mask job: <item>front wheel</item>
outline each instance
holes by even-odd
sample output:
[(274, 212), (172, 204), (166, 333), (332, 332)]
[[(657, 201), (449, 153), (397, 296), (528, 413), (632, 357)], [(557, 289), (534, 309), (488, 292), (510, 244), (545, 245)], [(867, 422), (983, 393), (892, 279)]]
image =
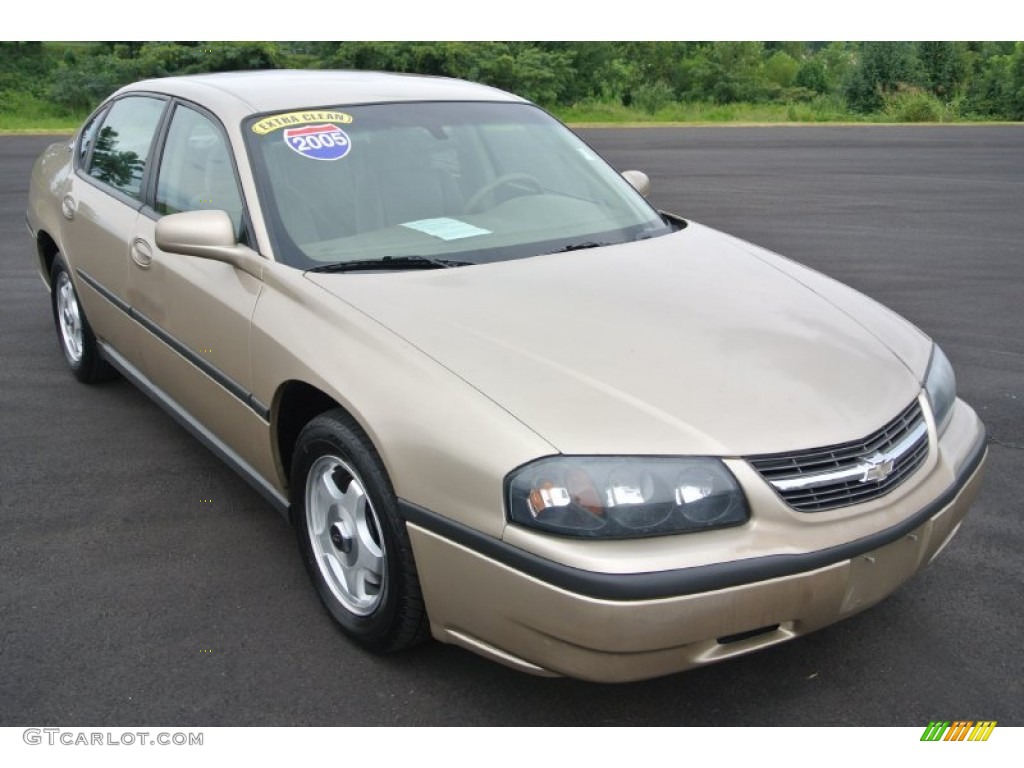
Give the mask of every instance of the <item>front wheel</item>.
[(347, 635), (368, 649), (379, 652), (397, 651), (412, 646), (426, 637), (427, 622), (411, 548), (404, 522), (398, 514), (396, 497), (376, 452), (360, 429), (341, 411), (330, 411), (315, 418), (303, 429), (296, 444), (292, 467), (292, 513), (300, 549), (309, 574), (325, 607)]
[(58, 253), (54, 259), (51, 271), (51, 300), (56, 329), (60, 346), (71, 372), (82, 382), (90, 383), (107, 379), (114, 375), (114, 371), (101, 356), (95, 336), (86, 318), (70, 275), (70, 269), (62, 254)]

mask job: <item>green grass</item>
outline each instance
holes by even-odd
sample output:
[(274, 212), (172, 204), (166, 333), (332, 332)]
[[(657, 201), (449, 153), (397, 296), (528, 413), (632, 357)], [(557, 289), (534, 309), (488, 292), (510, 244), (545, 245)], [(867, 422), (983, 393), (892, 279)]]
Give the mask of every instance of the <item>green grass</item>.
[(87, 113), (67, 114), (49, 103), (26, 94), (5, 92), (0, 95), (0, 133), (72, 133), (87, 117)]
[(839, 98), (822, 96), (808, 102), (780, 103), (749, 103), (717, 104), (701, 102), (689, 103), (671, 103), (651, 113), (635, 107), (626, 107), (616, 103), (598, 102), (586, 102), (567, 107), (556, 107), (552, 111), (561, 121), (578, 126), (613, 125), (721, 124), (844, 123), (987, 122), (1002, 122), (973, 116), (959, 115), (954, 108), (944, 107), (937, 101), (923, 110), (918, 102), (903, 102), (895, 100), (882, 112), (865, 115), (849, 111)]
[[(671, 103), (651, 113), (637, 108), (602, 102), (586, 102), (563, 108), (555, 108), (554, 113), (565, 122), (579, 124), (610, 124), (721, 123), (853, 122), (863, 122), (871, 119), (850, 112), (837, 100), (820, 98), (810, 102), (788, 104), (780, 103), (746, 103), (718, 104), (698, 102), (692, 103)], [(871, 116), (882, 120), (884, 116)]]
[(13, 115), (0, 113), (0, 134), (72, 134), (83, 121), (85, 116), (79, 117), (40, 117), (32, 118), (17, 114)]
[[(710, 103), (671, 103), (653, 113), (611, 102), (586, 102), (567, 107), (556, 107), (551, 110), (561, 121), (575, 126), (705, 124), (864, 123), (947, 122), (999, 122), (957, 115), (955, 110), (932, 107), (921, 109), (920, 96), (911, 101), (894, 100), (883, 113), (864, 115), (848, 111), (838, 98), (820, 97), (809, 102), (783, 103), (739, 103), (722, 105)], [(50, 103), (22, 94), (6, 94), (0, 101), (0, 133), (71, 133), (85, 120), (86, 114), (63, 114)]]

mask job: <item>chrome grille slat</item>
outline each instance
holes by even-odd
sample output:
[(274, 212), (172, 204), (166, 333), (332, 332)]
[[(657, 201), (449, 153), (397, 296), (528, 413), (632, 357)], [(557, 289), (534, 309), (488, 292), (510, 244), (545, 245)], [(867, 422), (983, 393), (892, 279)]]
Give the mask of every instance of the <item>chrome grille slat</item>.
[[(928, 453), (928, 436), (920, 404), (916, 399), (899, 415), (880, 429), (860, 440), (788, 454), (778, 454), (752, 457), (747, 460), (775, 489), (788, 504), (799, 511), (811, 512), (824, 511), (867, 501), (884, 495), (899, 485), (923, 463)], [(878, 479), (863, 480), (867, 469), (883, 465), (888, 473)]]

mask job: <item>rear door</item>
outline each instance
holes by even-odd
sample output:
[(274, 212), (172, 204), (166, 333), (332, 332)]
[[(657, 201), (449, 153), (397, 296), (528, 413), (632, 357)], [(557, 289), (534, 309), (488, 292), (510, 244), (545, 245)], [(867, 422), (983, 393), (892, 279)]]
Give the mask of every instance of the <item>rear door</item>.
[(76, 146), (75, 170), (69, 189), (62, 202), (63, 214), (61, 238), (85, 312), (97, 337), (109, 343), (129, 360), (137, 361), (139, 329), (129, 316), (126, 298), (128, 278), (129, 244), (142, 203), (142, 193), (149, 174), (153, 144), (169, 99), (140, 93), (119, 98), (87, 125)]

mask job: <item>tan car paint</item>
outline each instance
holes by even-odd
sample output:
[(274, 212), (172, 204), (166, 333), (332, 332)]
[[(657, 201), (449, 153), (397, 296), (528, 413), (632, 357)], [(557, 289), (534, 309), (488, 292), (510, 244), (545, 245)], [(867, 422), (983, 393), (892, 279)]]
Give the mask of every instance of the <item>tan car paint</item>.
[(689, 455), (738, 456), (777, 452), (855, 440), (881, 427), (917, 396), (922, 384), (892, 352), (860, 324), (771, 265), (721, 239), (715, 231), (693, 224), (676, 234), (629, 244), (464, 268), (393, 275), (308, 275), (311, 279), (375, 317), (535, 429), (561, 452), (568, 454)]
[(931, 351), (930, 339), (923, 332), (888, 308), (871, 298), (834, 279), (787, 258), (750, 243), (720, 233), (741, 247), (799, 282), (851, 317), (893, 352), (916, 378), (922, 382), (926, 373)]
[[(138, 214), (131, 207), (73, 173), (61, 173), (59, 181), (49, 186), (52, 199), (47, 232), (54, 233), (66, 258), (74, 268), (83, 270), (100, 282), (119, 298), (124, 300), (128, 274), (128, 238)], [(137, 360), (137, 346), (142, 335), (141, 329), (124, 314), (75, 275), (74, 282), (87, 316), (94, 327), (103, 327), (105, 336), (130, 359)], [(53, 145), (58, 159), (67, 166), (71, 159), (71, 151), (67, 143)], [(48, 162), (37, 168), (40, 175), (51, 173)], [(61, 210), (66, 204), (71, 214), (71, 219)]]
[[(574, 595), (526, 575), (414, 525), (409, 526), (418, 561), (431, 563), (420, 578), (430, 607), (433, 636), (480, 653), (500, 663), (535, 674), (557, 674), (604, 682), (624, 682), (659, 676), (722, 660), (801, 636), (864, 610), (890, 594), (936, 555), (955, 532), (978, 491), (984, 472), (979, 468), (952, 503), (909, 534), (877, 550), (812, 571), (694, 595), (643, 601), (608, 601)], [(765, 628), (766, 632), (733, 642), (718, 642), (728, 636)]]
[[(262, 282), (243, 271), (221, 262), (164, 252), (157, 246), (154, 234), (155, 220), (140, 214), (131, 239), (142, 241), (153, 256), (147, 268), (130, 260), (128, 300), (134, 308), (246, 390), (251, 387), (252, 377), (249, 337), (251, 317), (263, 286)], [(147, 334), (142, 346), (142, 370), (184, 408), (266, 477), (274, 478), (274, 464), (268, 423), (258, 417), (252, 409), (153, 334)]]
[(255, 310), (252, 335), (254, 394), (265, 402), (272, 402), (284, 381), (305, 381), (330, 395), (353, 415), (374, 442), (399, 496), (431, 509), (444, 509), (446, 516), (497, 537), (504, 526), (502, 479), (509, 470), (538, 456), (552, 454), (554, 449), (523, 424), (366, 314), (341, 301), (290, 267), (267, 265), (267, 285)]
[[(61, 218), (61, 202), (70, 185), (73, 174), (71, 168), (72, 147), (73, 141), (61, 141), (48, 146), (34, 164), (30, 186), (31, 191), (26, 214), (27, 224), (32, 233), (41, 232), (52, 233), (52, 237), (60, 240), (62, 231)], [(48, 289), (50, 284), (50, 276), (40, 259), (39, 273)]]
[[(74, 268), (85, 272), (100, 282), (119, 298), (124, 300), (128, 273), (128, 238), (138, 214), (123, 203), (76, 176), (68, 191), (77, 203), (73, 221), (63, 221), (60, 240), (64, 254)], [(137, 360), (138, 348), (142, 334), (135, 323), (106, 299), (99, 295), (76, 274), (75, 283), (86, 314), (94, 328), (102, 328), (105, 336), (130, 359)]]
[(132, 307), (157, 324), (243, 387), (250, 387), (252, 378), (248, 342), (249, 324), (263, 283), (247, 273), (220, 262), (163, 252), (154, 242), (155, 221), (142, 214), (136, 222), (131, 239), (144, 244), (152, 255), (149, 266), (143, 267), (133, 261), (130, 263), (127, 296)]

